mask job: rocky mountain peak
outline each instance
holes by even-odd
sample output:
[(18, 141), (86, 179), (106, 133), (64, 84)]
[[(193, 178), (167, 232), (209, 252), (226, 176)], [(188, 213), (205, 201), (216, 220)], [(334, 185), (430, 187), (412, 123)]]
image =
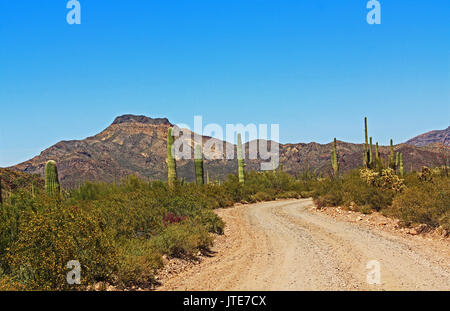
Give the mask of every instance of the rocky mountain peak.
[(126, 123), (138, 123), (156, 125), (172, 125), (167, 118), (152, 118), (142, 115), (137, 115), (128, 114), (117, 117), (112, 124), (114, 125)]

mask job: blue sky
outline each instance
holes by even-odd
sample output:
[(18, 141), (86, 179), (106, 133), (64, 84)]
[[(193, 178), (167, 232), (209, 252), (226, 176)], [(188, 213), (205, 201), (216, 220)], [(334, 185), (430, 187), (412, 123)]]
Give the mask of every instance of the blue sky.
[(8, 166), (29, 159), (60, 140), (81, 139), (96, 134), (109, 125), (116, 116), (128, 113), (167, 118), (174, 123), (192, 124), (194, 115), (202, 115), (205, 123), (280, 123), (280, 142), (328, 142), (335, 138), (358, 143), (363, 140), (363, 116), (368, 115), (370, 136), (386, 145), (390, 138), (399, 143), (424, 131), (446, 128), (450, 122), (450, 9), (448, 0), (414, 1), (394, 0), (380, 0), (382, 11), (382, 25), (367, 25), (366, 20), (366, 0), (295, 0), (291, 1), (207, 0), (164, 1), (142, 0), (125, 1), (109, 0), (79, 0), (82, 6), (82, 25), (68, 25), (66, 21), (66, 0), (41, 0), (37, 1), (0, 0), (0, 166)]

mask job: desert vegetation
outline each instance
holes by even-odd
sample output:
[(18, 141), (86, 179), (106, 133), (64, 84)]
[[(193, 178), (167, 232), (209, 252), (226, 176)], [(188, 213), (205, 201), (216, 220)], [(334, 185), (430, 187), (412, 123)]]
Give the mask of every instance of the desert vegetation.
[[(225, 224), (213, 211), (217, 208), (229, 207), (237, 203), (251, 203), (281, 199), (313, 197), (318, 208), (337, 206), (364, 213), (380, 212), (387, 216), (399, 218), (404, 226), (419, 224), (450, 230), (450, 185), (447, 166), (432, 168), (425, 167), (419, 172), (404, 172), (402, 155), (395, 152), (392, 140), (389, 157), (385, 160), (380, 157), (377, 143), (374, 151), (367, 133), (367, 120), (365, 120), (365, 144), (362, 167), (345, 174), (339, 172), (339, 146), (335, 138), (331, 153), (331, 175), (321, 176), (307, 170), (294, 176), (282, 171), (282, 167), (263, 172), (245, 171), (240, 134), (238, 138), (238, 170), (222, 181), (210, 181), (208, 171), (204, 167), (200, 146), (196, 146), (195, 169), (196, 182), (186, 183), (177, 176), (176, 159), (172, 155), (173, 142), (172, 129), (168, 130), (167, 152), (168, 182), (143, 180), (133, 175), (113, 183), (87, 182), (71, 190), (62, 188), (59, 183), (56, 161), (48, 161), (45, 170), (45, 183), (35, 175), (27, 179), (9, 170), (2, 171), (0, 183), (0, 290), (78, 290), (91, 289), (93, 284), (103, 282), (122, 288), (136, 286), (149, 288), (157, 283), (155, 275), (162, 266), (164, 257), (194, 258), (199, 252), (207, 252), (213, 242), (214, 234), (222, 234)], [(78, 260), (82, 267), (81, 285), (71, 285), (66, 281), (67, 261)], [(7, 189), (2, 189), (6, 179)]]
[[(214, 234), (222, 234), (224, 222), (212, 211), (216, 208), (230, 206), (237, 202), (255, 202), (280, 198), (298, 197), (298, 182), (288, 174), (281, 172), (246, 172), (245, 184), (241, 183), (237, 174), (229, 176), (224, 182), (207, 184), (185, 183), (175, 179), (170, 183), (143, 180), (131, 175), (118, 183), (86, 183), (70, 191), (59, 188), (55, 163), (50, 161), (46, 168), (46, 185), (39, 184), (36, 188), (17, 188), (3, 199), (0, 210), (0, 290), (49, 290), (86, 289), (100, 281), (124, 288), (134, 286), (149, 287), (155, 283), (155, 274), (162, 265), (162, 256), (188, 258), (208, 249), (212, 243)], [(81, 285), (70, 285), (66, 282), (67, 264), (71, 260), (78, 260), (82, 267)], [(176, 174), (175, 168), (170, 174)]]
[[(364, 118), (364, 126), (365, 142), (362, 168), (354, 170), (343, 176), (339, 176), (339, 162), (335, 138), (333, 149), (331, 153), (331, 163), (334, 173), (333, 178), (319, 178), (314, 182), (312, 195), (315, 200), (316, 205), (320, 208), (328, 206), (342, 206), (349, 209), (366, 213), (374, 211), (381, 211), (384, 215), (398, 218), (405, 227), (416, 224), (425, 224), (432, 227), (439, 227), (445, 230), (450, 230), (450, 183), (447, 164), (433, 168), (423, 167), (421, 171), (405, 173), (402, 153), (395, 152), (392, 138), (390, 141), (390, 153), (385, 161), (380, 155), (377, 141), (374, 156), (371, 137), (368, 137), (367, 118)], [(443, 157), (447, 160), (447, 155), (443, 153)]]

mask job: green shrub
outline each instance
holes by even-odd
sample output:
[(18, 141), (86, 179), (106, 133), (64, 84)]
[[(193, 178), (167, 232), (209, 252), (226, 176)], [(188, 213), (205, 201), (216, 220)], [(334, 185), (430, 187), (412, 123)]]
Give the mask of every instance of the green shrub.
[(303, 198), (309, 198), (314, 197), (315, 193), (315, 191), (313, 190), (309, 190), (311, 191), (301, 191), (300, 193), (300, 197)]
[(31, 289), (41, 289), (45, 290), (56, 289), (69, 289), (74, 287), (66, 283), (67, 263), (71, 260), (76, 260), (80, 262), (82, 269), (82, 284), (87, 285), (96, 280), (109, 280), (111, 275), (115, 271), (117, 258), (111, 237), (104, 231), (104, 226), (99, 219), (83, 210), (75, 207), (56, 206), (46, 211), (34, 214), (28, 214), (18, 228), (18, 238), (12, 244), (6, 257), (13, 279)]
[(343, 182), (343, 205), (349, 206), (352, 202), (360, 207), (367, 206), (374, 210), (378, 211), (386, 207), (390, 206), (395, 193), (393, 190), (387, 189), (368, 183), (357, 175), (355, 171), (345, 176)]
[(161, 253), (174, 257), (192, 257), (197, 251), (206, 249), (212, 245), (212, 238), (204, 227), (194, 223), (188, 222), (175, 224), (169, 226), (165, 231), (153, 239), (154, 247)]
[[(81, 289), (100, 281), (104, 281), (124, 286), (152, 284), (155, 272), (160, 266), (162, 254), (191, 256), (195, 251), (209, 247), (212, 240), (210, 233), (223, 233), (224, 223), (211, 209), (233, 203), (231, 196), (218, 185), (199, 186), (190, 184), (168, 187), (166, 183), (144, 181), (131, 175), (119, 184), (87, 183), (70, 192), (66, 198), (50, 198), (43, 192), (33, 198), (29, 191), (16, 191), (8, 202), (0, 206), (0, 284), (4, 289), (21, 287), (33, 290)], [(79, 260), (82, 270), (82, 286), (69, 286), (65, 280), (68, 270), (65, 266), (69, 260)], [(168, 215), (183, 222), (176, 224), (167, 223)], [(215, 194), (221, 194), (215, 201)]]
[(118, 281), (118, 285), (125, 286), (137, 286), (148, 287), (148, 285), (155, 284), (155, 275), (158, 269), (162, 267), (163, 263), (162, 264), (161, 254), (155, 247), (153, 241), (145, 239), (131, 239), (123, 242), (118, 248), (119, 249), (118, 256), (118, 269), (117, 273)]
[(251, 202), (257, 202), (270, 201), (274, 199), (274, 196), (270, 194), (265, 192), (260, 191), (253, 195), (251, 195)]
[(295, 191), (287, 191), (285, 192), (277, 193), (276, 198), (281, 199), (288, 199), (292, 198), (299, 199), (301, 197), (299, 193)]
[(192, 218), (193, 221), (198, 223), (202, 225), (207, 231), (211, 233), (222, 234), (225, 226), (225, 224), (221, 218), (216, 215), (213, 211), (209, 210), (202, 210), (199, 214)]
[(337, 179), (336, 180), (330, 179), (322, 179), (316, 184), (316, 188), (313, 194), (314, 200), (319, 208), (330, 206), (340, 206), (343, 202), (343, 192), (342, 181)]
[(388, 214), (397, 217), (407, 225), (422, 223), (435, 227), (442, 225), (445, 229), (450, 229), (450, 183), (448, 177), (435, 177), (431, 180), (425, 181), (415, 185), (411, 185), (402, 193), (395, 197), (393, 201), (392, 206), (388, 211)]

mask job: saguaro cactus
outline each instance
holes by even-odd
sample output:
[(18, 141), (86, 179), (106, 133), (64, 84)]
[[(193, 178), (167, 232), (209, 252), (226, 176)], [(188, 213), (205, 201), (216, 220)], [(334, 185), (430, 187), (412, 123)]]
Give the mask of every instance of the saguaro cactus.
[(403, 157), (402, 153), (400, 153), (399, 166), (400, 166), (399, 169), (401, 177), (405, 176), (404, 175)]
[(169, 128), (168, 130), (167, 147), (167, 154), (168, 174), (168, 182), (170, 186), (174, 185), (177, 179), (176, 165), (176, 161), (174, 157), (173, 145), (174, 141), (173, 132), (173, 128)]
[(390, 143), (390, 148), (389, 163), (389, 167), (394, 170), (396, 169), (395, 160), (395, 155), (393, 141), (391, 138)]
[(337, 141), (335, 137), (334, 140), (333, 149), (331, 157), (332, 167), (334, 172), (334, 176), (337, 177), (339, 173), (339, 166), (337, 150)]
[(206, 172), (206, 183), (209, 184), (210, 184), (210, 179), (208, 169)]
[(375, 153), (375, 165), (377, 169), (382, 169), (384, 166), (384, 162), (381, 156), (379, 149), (379, 144), (380, 143), (376, 142)]
[(376, 145), (375, 158), (376, 163), (378, 163), (380, 159), (379, 146), (378, 142), (376, 142)]
[(365, 167), (369, 167), (370, 165), (369, 161), (370, 161), (369, 145), (368, 138), (367, 121), (367, 117), (365, 117), (364, 120), (364, 125), (365, 141), (364, 152), (363, 163)]
[(369, 153), (368, 157), (369, 155), (369, 164), (370, 168), (373, 168), (374, 165), (372, 164), (374, 163), (373, 156), (373, 148), (372, 137), (370, 137)]
[(46, 163), (45, 170), (45, 185), (46, 193), (50, 196), (56, 196), (60, 194), (60, 186), (58, 176), (57, 165), (55, 161), (51, 160)]
[(194, 159), (195, 165), (195, 169), (196, 181), (198, 185), (203, 185), (204, 183), (204, 174), (203, 163), (202, 152), (202, 148), (200, 144), (197, 144), (195, 147), (195, 155)]
[(243, 183), (245, 182), (244, 173), (244, 165), (242, 143), (241, 135), (240, 132), (237, 136), (237, 148), (238, 168), (239, 183)]
[(399, 166), (399, 152), (396, 152), (395, 168), (395, 171)]

